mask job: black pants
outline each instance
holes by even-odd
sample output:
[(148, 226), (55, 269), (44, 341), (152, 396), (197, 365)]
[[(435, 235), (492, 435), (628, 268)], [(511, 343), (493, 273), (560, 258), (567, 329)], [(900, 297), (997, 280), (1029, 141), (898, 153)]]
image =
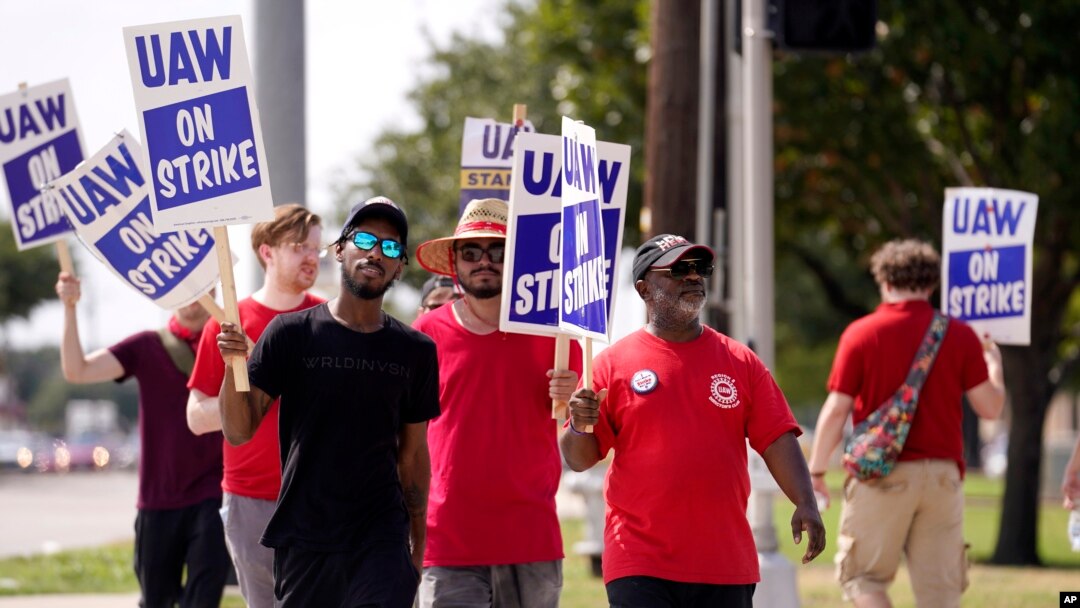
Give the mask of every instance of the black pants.
[(338, 552), (311, 551), (296, 547), (276, 548), (274, 558), (275, 606), (281, 608), (339, 607), (344, 608), (410, 608), (416, 595), (420, 574), (412, 564), (406, 542), (378, 542), (354, 551)]
[(606, 585), (610, 608), (752, 608), (752, 599), (756, 585), (719, 585), (692, 583), (684, 583), (644, 576), (631, 576), (614, 580)]
[[(219, 511), (221, 500), (217, 497), (185, 508), (164, 510), (139, 510), (135, 523), (134, 569), (142, 591), (140, 602), (141, 608), (172, 608), (178, 604), (182, 608), (216, 607), (220, 604), (227, 575), (231, 566), (224, 539), (224, 533)], [(182, 581), (185, 564), (187, 568), (186, 582)]]

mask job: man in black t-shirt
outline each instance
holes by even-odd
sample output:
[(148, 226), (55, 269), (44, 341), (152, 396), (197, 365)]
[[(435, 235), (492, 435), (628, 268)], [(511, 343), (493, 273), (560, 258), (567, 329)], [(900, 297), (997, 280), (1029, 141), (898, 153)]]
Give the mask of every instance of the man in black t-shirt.
[[(256, 345), (249, 362), (251, 392), (237, 393), (229, 365), (221, 392), (223, 430), (228, 441), (238, 446), (251, 438), (274, 399), (280, 397), (279, 432), (283, 472), (281, 493), (261, 543), (274, 549), (275, 593), (279, 606), (373, 605), (405, 608), (413, 603), (425, 541), (425, 524), (430, 468), (426, 438), (427, 421), (439, 414), (436, 346), (430, 339), (382, 311), (382, 297), (403, 270), (408, 225), (404, 214), (390, 199), (376, 197), (355, 205), (333, 250), (342, 267), (340, 296), (303, 312), (281, 314), (270, 323)], [(245, 356), (245, 338), (238, 327), (224, 322), (217, 342), (224, 358)]]

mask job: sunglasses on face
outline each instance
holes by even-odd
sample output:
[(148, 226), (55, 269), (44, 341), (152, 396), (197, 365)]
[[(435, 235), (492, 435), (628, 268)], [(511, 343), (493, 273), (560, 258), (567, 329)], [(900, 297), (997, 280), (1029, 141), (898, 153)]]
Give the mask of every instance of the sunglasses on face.
[(381, 252), (386, 258), (396, 259), (402, 256), (403, 252), (403, 246), (399, 241), (392, 239), (382, 239), (370, 233), (361, 231), (355, 233), (352, 237), (353, 244), (358, 248), (364, 251), (369, 251), (381, 244)]
[(649, 271), (660, 272), (666, 272), (674, 279), (680, 280), (686, 278), (692, 272), (703, 278), (707, 278), (711, 277), (714, 271), (714, 265), (710, 263), (706, 265), (704, 262), (697, 260), (679, 261), (666, 268), (653, 268)]
[(505, 251), (505, 243), (497, 243), (491, 245), (486, 249), (474, 244), (463, 245), (458, 251), (462, 260), (471, 263), (476, 263), (480, 262), (485, 254), (487, 255), (492, 264), (499, 264), (503, 263)]

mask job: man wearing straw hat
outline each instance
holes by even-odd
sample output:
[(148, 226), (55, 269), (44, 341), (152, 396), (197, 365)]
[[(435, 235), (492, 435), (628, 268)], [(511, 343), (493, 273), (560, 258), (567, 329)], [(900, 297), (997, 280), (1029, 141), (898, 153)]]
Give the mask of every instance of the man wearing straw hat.
[[(750, 488), (746, 443), (761, 454), (781, 489), (796, 504), (790, 527), (797, 544), (805, 530), (810, 535), (803, 563), (814, 559), (825, 546), (825, 532), (816, 503), (808, 470), (795, 436), (801, 432), (784, 397), (768, 370), (750, 349), (700, 323), (699, 316), (706, 299), (706, 280), (713, 272), (714, 253), (708, 246), (692, 244), (680, 235), (659, 234), (637, 249), (633, 267), (636, 292), (646, 304), (648, 325), (605, 349), (594, 361), (594, 387), (581, 387), (570, 400), (571, 417), (560, 446), (571, 470), (587, 470), (613, 449), (614, 455), (604, 489), (607, 502), (603, 572), (611, 606), (751, 607), (755, 585), (760, 580), (757, 553), (746, 513)], [(593, 424), (594, 434), (579, 431)]]
[[(341, 268), (340, 292), (333, 300), (306, 310), (274, 317), (256, 344), (249, 361), (251, 392), (235, 392), (231, 365), (227, 370), (221, 393), (223, 431), (230, 444), (242, 444), (257, 433), (274, 401), (280, 397), (278, 424), (283, 468), (282, 488), (272, 517), (263, 534), (262, 544), (274, 548), (275, 607), (371, 606), (405, 608), (414, 602), (425, 543), (424, 532), (430, 469), (426, 437), (427, 421), (439, 413), (436, 347), (428, 337), (382, 311), (383, 296), (405, 269), (408, 224), (404, 212), (387, 197), (374, 197), (354, 206), (333, 249)], [(234, 324), (224, 323), (217, 339), (223, 359), (246, 355), (245, 337)]]
[(561, 471), (556, 423), (551, 416), (551, 399), (566, 400), (576, 385), (581, 363), (580, 348), (572, 348), (570, 370), (554, 371), (555, 338), (499, 332), (499, 323), (508, 210), (506, 202), (491, 198), (474, 200), (466, 206), (453, 236), (425, 242), (416, 250), (420, 265), (437, 274), (454, 277), (465, 294), (461, 299), (421, 316), (413, 325), (433, 338), (439, 350), (441, 416), (431, 422), (428, 434), (432, 465), (432, 482), (428, 510), (428, 540), (419, 595), (421, 608), (441, 605), (557, 607), (562, 584), (562, 540), (554, 502)]

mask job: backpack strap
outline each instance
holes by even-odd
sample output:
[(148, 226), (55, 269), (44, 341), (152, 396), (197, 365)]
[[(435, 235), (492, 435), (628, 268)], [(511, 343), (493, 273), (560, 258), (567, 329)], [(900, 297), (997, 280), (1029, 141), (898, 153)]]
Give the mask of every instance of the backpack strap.
[(187, 377), (191, 375), (195, 359), (195, 354), (188, 344), (173, 334), (166, 326), (157, 330), (157, 334), (164, 348), (177, 369)]
[(939, 311), (934, 311), (934, 316), (924, 336), (918, 351), (914, 358), (906, 380), (900, 391), (902, 392), (909, 388), (914, 390), (917, 395), (929, 372), (935, 359), (948, 327), (948, 317)]

